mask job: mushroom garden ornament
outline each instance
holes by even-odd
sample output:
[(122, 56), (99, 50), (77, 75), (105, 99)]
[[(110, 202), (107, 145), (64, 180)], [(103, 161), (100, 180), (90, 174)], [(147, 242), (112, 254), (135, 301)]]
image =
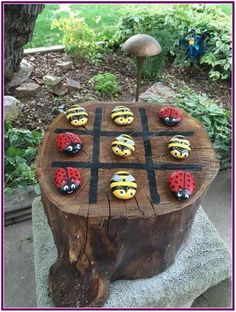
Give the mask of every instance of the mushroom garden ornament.
[(138, 102), (139, 98), (139, 92), (141, 76), (141, 70), (146, 57), (149, 56), (153, 56), (158, 55), (161, 51), (161, 47), (157, 40), (156, 40), (152, 37), (148, 35), (142, 34), (138, 34), (133, 36), (126, 40), (122, 47), (122, 50), (127, 53), (136, 57), (137, 61), (137, 83), (135, 101)]

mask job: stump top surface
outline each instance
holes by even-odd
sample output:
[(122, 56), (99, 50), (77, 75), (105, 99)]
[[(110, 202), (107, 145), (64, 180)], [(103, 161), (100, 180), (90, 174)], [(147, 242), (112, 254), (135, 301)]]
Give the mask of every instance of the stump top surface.
[[(50, 125), (39, 149), (36, 165), (36, 171), (42, 191), (49, 201), (65, 212), (80, 215), (86, 217), (107, 217), (121, 218), (150, 217), (164, 214), (181, 209), (195, 202), (205, 191), (218, 172), (219, 165), (208, 137), (201, 123), (182, 110), (183, 121), (175, 127), (164, 126), (158, 118), (158, 114), (162, 106), (156, 104), (140, 103), (89, 102), (81, 105), (86, 108), (89, 115), (89, 120), (86, 127), (75, 128), (69, 124), (64, 114), (60, 114)], [(187, 170), (194, 176), (196, 183), (196, 191), (188, 201), (178, 201), (168, 189), (168, 176), (176, 170)], [(54, 174), (57, 167), (73, 166), (82, 169), (83, 183), (80, 189), (69, 195), (60, 194), (54, 185)], [(120, 170), (127, 170), (136, 178), (138, 186), (137, 192), (134, 198), (126, 201), (116, 199), (112, 194), (110, 188), (110, 180), (113, 174)], [(56, 138), (57, 134), (66, 131), (70, 131), (78, 134), (82, 139), (84, 143), (83, 151), (73, 156), (60, 153), (56, 146)], [(129, 134), (134, 138), (136, 145), (136, 151), (128, 158), (118, 158), (111, 150), (111, 143), (116, 136), (123, 133)], [(185, 135), (190, 141), (192, 150), (189, 157), (184, 160), (175, 159), (168, 153), (168, 142), (176, 134)], [(131, 125), (122, 127), (114, 124), (110, 116), (113, 108), (118, 105), (124, 105), (130, 108), (136, 117)]]

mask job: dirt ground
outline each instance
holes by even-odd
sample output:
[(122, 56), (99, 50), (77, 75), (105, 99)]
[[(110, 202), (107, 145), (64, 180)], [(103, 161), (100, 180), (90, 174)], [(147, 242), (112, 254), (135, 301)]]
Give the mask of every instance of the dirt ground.
[[(74, 102), (81, 103), (93, 100), (97, 101), (104, 100), (112, 101), (112, 98), (103, 98), (98, 96), (89, 80), (98, 73), (111, 72), (117, 76), (120, 84), (120, 92), (117, 98), (113, 99), (115, 101), (133, 101), (134, 97), (136, 78), (136, 69), (133, 62), (121, 55), (115, 54), (110, 54), (98, 65), (90, 64), (82, 59), (73, 60), (73, 67), (69, 70), (61, 69), (54, 65), (60, 60), (68, 60), (68, 56), (64, 53), (57, 52), (42, 55), (38, 54), (25, 57), (27, 61), (33, 63), (35, 67), (29, 81), (38, 83), (42, 86), (34, 98), (23, 98), (24, 107), (19, 117), (14, 123), (14, 127), (26, 128), (31, 130), (37, 129), (43, 132), (56, 115), (61, 111), (65, 111), (67, 107)], [(186, 84), (198, 92), (203, 92), (225, 107), (230, 107), (231, 99), (231, 90), (230, 83), (222, 82), (213, 82), (207, 77), (206, 73), (198, 72), (195, 73), (189, 70), (178, 70), (173, 67), (167, 66), (162, 76), (162, 82), (170, 86), (174, 85), (180, 88), (184, 84)], [(62, 77), (72, 78), (80, 83), (80, 90), (73, 92), (69, 92), (63, 96), (57, 96), (50, 93), (44, 85), (42, 79), (44, 75), (52, 75)], [(141, 92), (147, 91), (145, 90), (155, 82), (152, 81), (143, 81), (141, 85)]]

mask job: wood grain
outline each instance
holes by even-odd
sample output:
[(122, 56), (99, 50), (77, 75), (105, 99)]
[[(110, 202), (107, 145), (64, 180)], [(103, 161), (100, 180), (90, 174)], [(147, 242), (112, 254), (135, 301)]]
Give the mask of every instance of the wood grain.
[[(91, 175), (91, 171), (88, 166), (91, 164), (93, 149), (93, 137), (90, 133), (89, 135), (79, 134), (84, 142), (84, 151), (72, 157), (64, 155), (57, 151), (55, 140), (57, 133), (55, 133), (55, 129), (72, 129), (72, 131), (77, 131), (74, 127), (70, 126), (63, 114), (60, 114), (49, 127), (48, 131), (41, 145), (37, 159), (37, 174), (40, 182), (52, 202), (57, 205), (62, 211), (87, 216), (89, 210), (90, 217), (96, 217), (97, 213), (106, 218), (108, 205), (110, 204), (111, 216), (116, 217), (125, 217), (127, 212), (128, 217), (134, 217), (139, 215), (136, 199), (131, 199), (125, 204), (118, 199), (113, 198), (108, 203), (108, 197), (111, 197), (110, 184), (110, 179), (114, 172), (124, 168), (121, 166), (134, 163), (145, 164), (145, 154), (143, 141), (143, 137), (138, 136), (134, 138), (136, 145), (136, 150), (133, 155), (125, 159), (118, 157), (111, 152), (111, 143), (115, 136), (100, 136), (100, 149), (99, 162), (102, 164), (113, 163), (120, 164), (120, 168), (108, 169), (99, 169), (98, 178), (98, 183), (97, 198), (99, 210), (94, 208), (97, 206), (89, 204), (89, 190), (88, 185)], [(202, 170), (198, 171), (189, 170), (194, 176), (198, 183), (195, 194), (190, 200), (193, 203), (205, 192), (207, 187), (218, 172), (218, 161), (216, 160), (215, 153), (206, 133), (202, 128), (202, 124), (183, 111), (183, 121), (177, 126), (173, 128), (166, 127), (159, 121), (158, 116), (161, 106), (150, 104), (145, 104), (145, 109), (147, 114), (149, 130), (153, 132), (150, 138), (152, 150), (152, 162), (159, 164), (187, 165), (196, 164), (202, 166)], [(106, 132), (109, 131), (116, 131), (120, 133), (128, 133), (142, 132), (142, 128), (140, 114), (140, 104), (128, 103), (105, 103), (87, 103), (83, 105), (89, 113), (89, 122), (83, 130), (88, 130), (92, 132), (95, 115), (95, 110), (98, 105), (102, 108), (102, 117), (101, 130)], [(145, 203), (143, 210), (144, 216), (148, 216), (155, 215), (154, 211), (159, 214), (169, 213), (174, 210), (184, 208), (189, 202), (178, 202), (168, 190), (166, 186), (168, 175), (172, 171), (159, 170), (155, 170), (157, 189), (160, 196), (160, 203), (156, 205), (145, 199), (150, 196), (147, 172), (143, 169), (132, 169), (127, 168), (128, 171), (135, 176), (138, 184), (138, 190), (137, 195), (139, 199), (139, 205), (142, 206), (142, 197)], [(62, 161), (72, 163), (80, 162), (84, 163), (85, 168), (81, 168), (84, 180), (82, 188), (72, 195), (66, 196), (58, 193), (53, 183), (53, 178), (56, 167), (52, 169), (51, 162), (60, 162)], [(193, 132), (193, 135), (188, 136), (192, 149), (189, 157), (184, 160), (179, 160), (172, 157), (168, 152), (168, 142), (175, 132)], [(115, 124), (111, 120), (110, 114), (114, 106), (122, 104), (129, 106), (135, 114), (135, 119), (132, 125), (121, 127)], [(164, 131), (168, 134), (164, 136), (159, 134)], [(126, 206), (132, 207), (128, 212)], [(117, 214), (117, 205), (120, 213)]]

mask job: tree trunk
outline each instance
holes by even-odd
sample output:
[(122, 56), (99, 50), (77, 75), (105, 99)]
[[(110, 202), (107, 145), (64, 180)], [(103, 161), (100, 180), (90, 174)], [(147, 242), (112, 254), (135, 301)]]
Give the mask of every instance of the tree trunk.
[(5, 50), (4, 55), (4, 73), (5, 83), (11, 80), (14, 72), (19, 70), (19, 66), (23, 57), (23, 47), (26, 43), (32, 39), (33, 32), (35, 24), (38, 15), (43, 9), (45, 5), (39, 4), (30, 4), (18, 5), (4, 4), (4, 46)]
[[(157, 116), (162, 106), (145, 103), (85, 103), (84, 106), (90, 116), (85, 128), (73, 128), (66, 119), (65, 115), (60, 114), (49, 127), (39, 150), (37, 161), (37, 174), (42, 192), (42, 201), (59, 255), (49, 272), (49, 293), (56, 306), (65, 307), (98, 306), (103, 305), (109, 293), (110, 282), (119, 279), (129, 279), (146, 278), (162, 272), (172, 264), (178, 251), (187, 239), (198, 205), (207, 188), (218, 172), (219, 165), (210, 142), (200, 122), (183, 111), (183, 120), (178, 126), (170, 128), (162, 125)], [(196, 181), (196, 189), (192, 197), (186, 201), (180, 201), (174, 197), (168, 187), (168, 178), (173, 170), (190, 170)], [(68, 166), (81, 168), (83, 183), (80, 189), (69, 195), (59, 194), (54, 185), (54, 173), (56, 168)], [(124, 201), (116, 199), (112, 194), (110, 188), (110, 180), (115, 171), (128, 170), (136, 179), (138, 187), (134, 198)], [(81, 136), (84, 146), (83, 151), (71, 157), (58, 152), (55, 143), (57, 134), (66, 131), (75, 132)], [(113, 138), (122, 133), (133, 135), (136, 145), (136, 150), (129, 158), (121, 159), (111, 152), (111, 143)], [(168, 152), (168, 143), (171, 137), (177, 134), (188, 136), (192, 149), (190, 156), (182, 162), (174, 158)], [(135, 120), (131, 125), (121, 128), (113, 123), (110, 114), (115, 105), (124, 105), (130, 107), (135, 116)]]

